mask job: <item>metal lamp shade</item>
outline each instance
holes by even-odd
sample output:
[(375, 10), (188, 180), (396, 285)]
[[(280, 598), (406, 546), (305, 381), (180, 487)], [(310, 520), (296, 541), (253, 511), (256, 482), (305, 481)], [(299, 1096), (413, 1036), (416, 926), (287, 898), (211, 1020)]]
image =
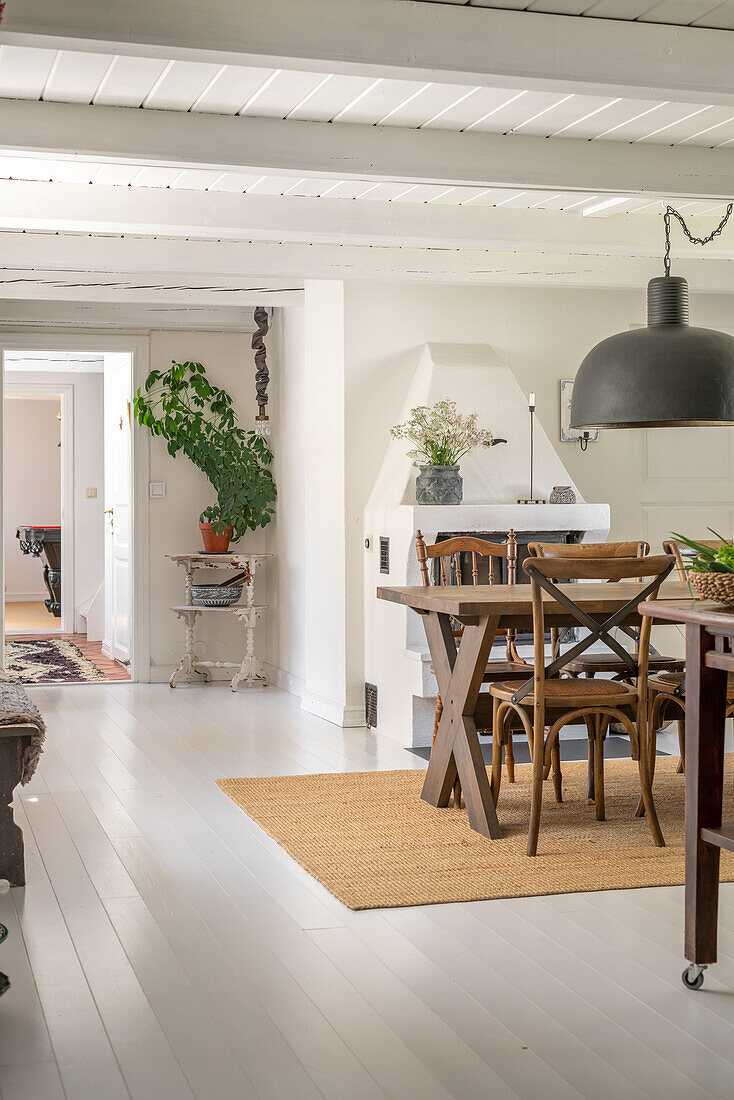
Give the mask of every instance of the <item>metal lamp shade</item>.
[(734, 338), (718, 331), (690, 327), (688, 323), (688, 289), (685, 279), (667, 276), (651, 280), (648, 286), (648, 327), (613, 335), (595, 346), (582, 362), (574, 382), (570, 426), (576, 429), (722, 425), (734, 424)]

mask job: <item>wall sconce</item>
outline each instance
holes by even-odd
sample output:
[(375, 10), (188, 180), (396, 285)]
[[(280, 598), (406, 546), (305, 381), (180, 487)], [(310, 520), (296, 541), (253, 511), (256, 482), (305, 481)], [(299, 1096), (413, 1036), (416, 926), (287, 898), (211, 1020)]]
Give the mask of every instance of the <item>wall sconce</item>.
[(560, 438), (562, 442), (579, 443), (581, 451), (587, 451), (589, 442), (598, 441), (599, 435), (599, 429), (575, 429), (570, 426), (572, 396), (574, 384), (574, 380), (561, 380), (560, 385)]

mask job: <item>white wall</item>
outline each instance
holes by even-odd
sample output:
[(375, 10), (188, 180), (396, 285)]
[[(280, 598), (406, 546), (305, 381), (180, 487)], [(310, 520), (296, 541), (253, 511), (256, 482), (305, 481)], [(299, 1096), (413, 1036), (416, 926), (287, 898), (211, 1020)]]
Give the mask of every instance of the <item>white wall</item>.
[(304, 308), (293, 307), (274, 311), (267, 341), (270, 376), (268, 411), (271, 425), (270, 444), (274, 454), (273, 471), (278, 493), (275, 518), (264, 533), (275, 558), (267, 567), (268, 590), (273, 606), (262, 622), (258, 646), (281, 684), (297, 692), (304, 690), (306, 670), (305, 590), (309, 580), (305, 551), (306, 521), (305, 481), (307, 418), (305, 414), (306, 386)]
[[(184, 456), (170, 457), (163, 439), (153, 438), (150, 443), (151, 456), (150, 479), (166, 482), (166, 499), (148, 501), (150, 522), (151, 674), (153, 680), (167, 680), (171, 667), (178, 663), (183, 651), (184, 627), (170, 610), (171, 605), (183, 603), (184, 571), (164, 556), (204, 549), (198, 525), (200, 512), (215, 499), (215, 494), (205, 476)], [(253, 427), (255, 411), (253, 357), (248, 333), (176, 332), (151, 332), (150, 367), (166, 370), (173, 360), (202, 362), (212, 383), (228, 389), (243, 428)], [(244, 629), (232, 616), (204, 613), (197, 620), (197, 655), (213, 660), (236, 660), (242, 657)], [(245, 536), (235, 547), (267, 551), (273, 541), (268, 528)], [(267, 565), (255, 580), (258, 602), (269, 602), (271, 582)]]
[[(509, 364), (524, 391), (537, 393), (537, 416), (586, 501), (611, 504), (611, 539), (645, 536), (657, 545), (672, 528), (702, 535), (708, 523), (734, 532), (734, 435), (730, 429), (704, 429), (607, 432), (583, 454), (577, 445), (559, 442), (559, 380), (573, 378), (584, 355), (602, 338), (645, 322), (645, 291), (579, 290), (536, 288), (452, 287), (354, 282), (307, 284), (305, 329), (306, 347), (306, 527), (313, 530), (306, 570), (318, 567), (316, 531), (328, 518), (318, 512), (326, 498), (339, 498), (340, 463), (344, 465), (345, 522), (321, 529), (321, 548), (345, 546), (343, 562), (333, 561), (322, 581), (336, 595), (344, 575), (344, 621), (329, 619), (330, 628), (346, 655), (343, 667), (340, 653), (321, 656), (330, 669), (333, 705), (355, 713), (360, 704), (363, 680), (362, 640), (363, 512), (389, 437), (390, 426), (396, 422), (425, 343), (487, 343)], [(734, 297), (698, 296), (693, 292), (692, 323), (734, 331)], [(308, 610), (309, 574), (303, 597), (303, 612), (288, 610), (297, 620), (305, 614), (307, 652), (322, 641), (316, 606)], [(334, 386), (329, 363), (343, 355), (346, 393)], [(504, 435), (503, 410), (499, 407), (487, 426)], [(278, 524), (290, 523), (291, 506), (284, 501)], [(319, 478), (329, 477), (330, 492), (320, 493)]]
[[(34, 383), (49, 385), (73, 385), (74, 447), (74, 465), (73, 488), (75, 537), (74, 554), (74, 597), (77, 608), (95, 593), (104, 575), (104, 528), (103, 375), (97, 372), (59, 371), (34, 371), (7, 371), (6, 381), (18, 385), (27, 385), (30, 393)], [(97, 499), (87, 499), (85, 493), (86, 487), (96, 487)], [(8, 463), (6, 478), (7, 485), (13, 461), (10, 451), (6, 448)], [(6, 565), (12, 554), (12, 548), (8, 549), (6, 529)], [(27, 458), (32, 455), (26, 441), (24, 452)]]
[[(5, 600), (41, 600), (49, 597), (43, 582), (43, 559), (22, 554), (16, 535), (17, 526), (24, 524), (60, 525), (61, 520), (61, 450), (58, 445), (61, 433), (59, 419), (60, 399), (52, 397), (37, 399), (22, 397), (8, 397), (5, 408), (5, 488), (4, 511)], [(58, 622), (50, 621), (50, 627), (57, 628)]]

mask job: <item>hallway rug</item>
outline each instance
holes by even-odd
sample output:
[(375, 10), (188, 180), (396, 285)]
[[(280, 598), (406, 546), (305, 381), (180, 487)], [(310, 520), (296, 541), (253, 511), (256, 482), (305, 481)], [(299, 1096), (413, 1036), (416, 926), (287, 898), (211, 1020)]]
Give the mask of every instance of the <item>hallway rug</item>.
[[(530, 802), (531, 765), (518, 765), (515, 785), (503, 780), (497, 812), (504, 837), (499, 841), (487, 840), (469, 828), (465, 809), (436, 809), (419, 799), (424, 776), (423, 770), (223, 779), (217, 785), (312, 876), (352, 910), (683, 884), (684, 878), (683, 840), (684, 777), (676, 773), (677, 758), (659, 757), (656, 764), (655, 800), (667, 847), (655, 848), (645, 819), (633, 817), (640, 791), (637, 764), (629, 759), (608, 760), (605, 764), (607, 821), (599, 823), (586, 799), (586, 762), (563, 764), (563, 804), (556, 803), (550, 783), (545, 784), (538, 855), (531, 859), (525, 855)], [(734, 761), (727, 756), (724, 818), (734, 803)], [(734, 853), (722, 852), (721, 881), (734, 881)]]
[(106, 679), (105, 673), (86, 657), (76, 645), (64, 639), (29, 639), (7, 641), (5, 647), (5, 671), (25, 684), (46, 684), (102, 681)]

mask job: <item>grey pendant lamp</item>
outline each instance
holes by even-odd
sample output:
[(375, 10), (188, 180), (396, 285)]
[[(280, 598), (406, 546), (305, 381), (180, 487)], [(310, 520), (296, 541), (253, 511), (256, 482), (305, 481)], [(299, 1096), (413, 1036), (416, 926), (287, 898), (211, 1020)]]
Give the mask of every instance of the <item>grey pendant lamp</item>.
[(721, 232), (731, 215), (734, 204), (730, 203), (723, 219), (707, 238), (692, 237), (679, 212), (668, 206), (665, 213), (665, 276), (650, 279), (647, 289), (648, 327), (623, 332), (605, 339), (591, 350), (580, 365), (573, 388), (570, 423), (574, 429), (720, 425), (734, 424), (734, 337), (714, 330), (690, 327), (688, 321), (688, 285), (684, 278), (670, 276), (670, 221), (675, 216), (691, 243), (705, 245)]

